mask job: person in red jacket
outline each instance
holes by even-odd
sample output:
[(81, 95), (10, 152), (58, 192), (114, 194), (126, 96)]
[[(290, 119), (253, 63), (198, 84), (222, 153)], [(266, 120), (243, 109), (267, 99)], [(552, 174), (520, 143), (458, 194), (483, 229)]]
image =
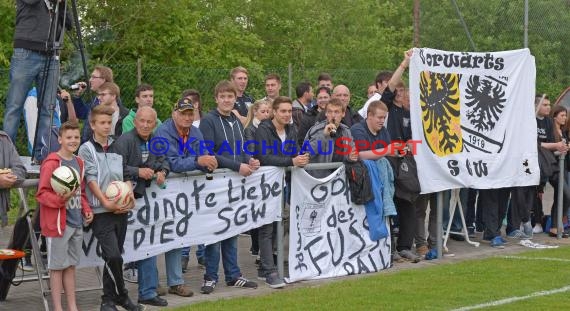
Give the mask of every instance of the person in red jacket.
[[(55, 311), (62, 311), (61, 293), (64, 289), (69, 310), (77, 310), (75, 291), (75, 267), (79, 262), (81, 254), (83, 238), (83, 223), (89, 224), (93, 219), (93, 213), (88, 203), (85, 191), (85, 183), (81, 183), (84, 170), (84, 163), (82, 159), (74, 155), (80, 145), (80, 131), (77, 123), (67, 122), (60, 127), (58, 140), (61, 146), (59, 150), (48, 155), (40, 169), (40, 179), (36, 197), (40, 205), (40, 219), (41, 233), (47, 238), (48, 268), (50, 276), (51, 295)], [(65, 194), (57, 194), (52, 187), (50, 181), (53, 171), (63, 165), (74, 168), (79, 174), (80, 187)]]

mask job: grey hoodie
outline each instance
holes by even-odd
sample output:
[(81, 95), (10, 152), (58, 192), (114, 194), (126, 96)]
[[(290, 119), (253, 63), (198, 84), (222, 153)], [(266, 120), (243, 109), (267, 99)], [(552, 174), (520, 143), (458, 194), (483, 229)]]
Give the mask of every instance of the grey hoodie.
[[(26, 170), (13, 144), (6, 132), (0, 131), (0, 168), (10, 168), (13, 174), (17, 176), (17, 180), (14, 186), (19, 186), (25, 180), (26, 174)], [(7, 212), (10, 206), (10, 201), (9, 199), (10, 189), (0, 189), (0, 218), (2, 227), (8, 224)]]
[[(85, 180), (86, 184), (92, 181), (96, 181), (103, 193), (104, 193), (110, 182), (120, 180), (118, 181), (123, 181), (123, 173), (122, 156), (118, 154), (105, 151), (99, 143), (95, 142), (93, 138), (80, 146), (79, 151), (79, 156), (84, 160), (85, 166)], [(94, 214), (109, 212), (95, 196), (87, 185), (86, 189), (87, 198)], [(113, 139), (109, 136), (108, 141), (109, 146), (113, 143)]]

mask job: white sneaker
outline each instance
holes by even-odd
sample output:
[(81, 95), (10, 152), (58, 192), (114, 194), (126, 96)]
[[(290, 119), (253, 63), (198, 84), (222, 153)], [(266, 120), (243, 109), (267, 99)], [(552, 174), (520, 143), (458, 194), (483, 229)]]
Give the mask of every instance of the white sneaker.
[(137, 269), (129, 268), (125, 270), (124, 271), (123, 276), (125, 281), (132, 283), (138, 283), (138, 273)]
[(543, 232), (543, 228), (542, 228), (541, 224), (537, 223), (537, 225), (536, 223), (533, 229), (533, 233), (541, 233)]

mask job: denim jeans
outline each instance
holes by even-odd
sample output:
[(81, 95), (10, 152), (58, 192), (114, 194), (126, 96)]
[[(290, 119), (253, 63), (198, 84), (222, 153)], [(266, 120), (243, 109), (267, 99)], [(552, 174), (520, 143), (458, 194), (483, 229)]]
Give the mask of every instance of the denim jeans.
[[(28, 93), (34, 82), (38, 93), (38, 101), (43, 91), (43, 98), (39, 115), (38, 133), (44, 133), (48, 132), (50, 121), (50, 114), (49, 109), (51, 105), (55, 105), (57, 85), (56, 77), (59, 70), (59, 61), (54, 58), (51, 59), (47, 76), (45, 80), (45, 90), (41, 90), (44, 86), (45, 67), (49, 56), (30, 50), (21, 48), (15, 48), (11, 61), (10, 72), (10, 85), (7, 96), (3, 125), (4, 130), (15, 142), (24, 105)], [(42, 146), (39, 138), (35, 149), (37, 154)]]
[(167, 284), (169, 287), (184, 284), (184, 279), (182, 273), (182, 267), (181, 263), (182, 255), (182, 248), (177, 248), (179, 249), (174, 249), (169, 251), (165, 253), (165, 262), (167, 278)]
[(138, 271), (138, 296), (140, 300), (146, 300), (154, 298), (157, 294), (156, 290), (157, 290), (159, 279), (158, 280), (157, 263), (157, 258), (158, 257), (154, 256), (149, 258), (138, 261), (136, 263)]
[(229, 282), (241, 276), (241, 273), (238, 265), (237, 256), (237, 236), (235, 236), (222, 241), (212, 244), (206, 246), (206, 272), (204, 276), (205, 280), (213, 280), (218, 282), (218, 273), (220, 257), (220, 251), (224, 270), (225, 281)]
[[(199, 245), (197, 245), (196, 256), (197, 259), (202, 258), (205, 256), (205, 245), (201, 244)], [(191, 247), (185, 247), (181, 249), (182, 253), (182, 257), (189, 257), (190, 251), (191, 251)]]

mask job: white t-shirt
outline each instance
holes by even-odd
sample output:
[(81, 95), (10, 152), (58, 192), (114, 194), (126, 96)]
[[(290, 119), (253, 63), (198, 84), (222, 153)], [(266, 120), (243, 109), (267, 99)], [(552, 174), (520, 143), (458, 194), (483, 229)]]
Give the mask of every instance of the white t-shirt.
[(375, 92), (373, 96), (368, 99), (364, 105), (358, 112), (365, 120), (367, 116), (367, 109), (370, 103), (374, 101), (382, 99), (381, 98), (381, 94)]

